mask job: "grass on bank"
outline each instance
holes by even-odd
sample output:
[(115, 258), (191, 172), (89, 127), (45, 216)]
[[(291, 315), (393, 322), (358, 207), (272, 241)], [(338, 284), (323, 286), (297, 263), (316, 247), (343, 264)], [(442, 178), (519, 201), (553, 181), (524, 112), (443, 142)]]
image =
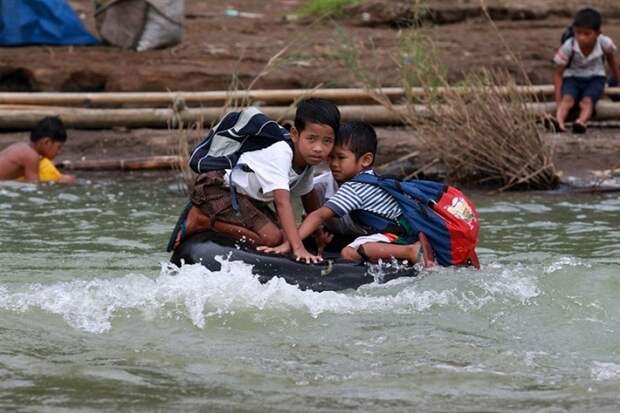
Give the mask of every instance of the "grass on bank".
[[(518, 92), (514, 78), (506, 71), (480, 69), (467, 75), (456, 90), (448, 80), (447, 73), (431, 40), (413, 30), (401, 41), (400, 69), (403, 85), (408, 91), (414, 86), (421, 86), (424, 91), (421, 97), (408, 97), (409, 109), (421, 102), (427, 109), (426, 113), (409, 110), (404, 121), (416, 129), (423, 149), (427, 151), (447, 169), (449, 181), (488, 186), (501, 190), (512, 189), (550, 189), (556, 187), (559, 181), (552, 159), (553, 147), (544, 137), (538, 125), (540, 118), (527, 107), (532, 98)], [(413, 57), (415, 61), (408, 61), (402, 56)]]
[[(375, 96), (376, 101), (397, 113), (396, 104), (405, 104), (408, 110), (401, 117), (403, 123), (414, 128), (419, 145), (418, 150), (428, 158), (433, 159), (446, 171), (448, 181), (459, 184), (482, 186), (501, 190), (514, 189), (550, 189), (556, 187), (559, 181), (552, 159), (553, 148), (538, 126), (540, 116), (533, 113), (528, 106), (532, 98), (519, 93), (514, 78), (505, 71), (492, 71), (481, 68), (472, 73), (466, 73), (464, 79), (456, 84), (449, 82), (447, 68), (427, 31), (419, 28), (411, 28), (400, 32), (398, 54), (390, 57), (398, 67), (400, 83), (408, 93), (404, 101), (393, 102), (385, 96)], [(372, 92), (382, 85), (382, 73), (373, 66), (374, 62), (363, 61), (351, 41), (341, 41), (340, 61), (345, 65), (357, 84)], [(415, 87), (423, 93), (409, 93)]]
[(341, 15), (346, 7), (359, 2), (361, 0), (307, 0), (299, 10), (299, 14), (303, 16), (313, 16), (318, 17), (333, 16), (337, 16)]

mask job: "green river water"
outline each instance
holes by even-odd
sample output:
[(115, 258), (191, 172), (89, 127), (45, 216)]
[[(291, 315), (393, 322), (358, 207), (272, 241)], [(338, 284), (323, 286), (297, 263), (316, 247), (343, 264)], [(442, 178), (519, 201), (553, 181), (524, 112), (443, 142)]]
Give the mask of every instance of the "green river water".
[(172, 175), (90, 175), (75, 186), (0, 183), (0, 411), (37, 412), (273, 411), (498, 412), (617, 412), (620, 408), (620, 195), (473, 194), (483, 221), (479, 251), (483, 270), (445, 269), (426, 271), (416, 279), (399, 279), (383, 285), (372, 284), (355, 291), (318, 293), (301, 291), (277, 279), (261, 286), (245, 264), (232, 262), (215, 274), (199, 266), (169, 267), (164, 249), (171, 228), (186, 199)]

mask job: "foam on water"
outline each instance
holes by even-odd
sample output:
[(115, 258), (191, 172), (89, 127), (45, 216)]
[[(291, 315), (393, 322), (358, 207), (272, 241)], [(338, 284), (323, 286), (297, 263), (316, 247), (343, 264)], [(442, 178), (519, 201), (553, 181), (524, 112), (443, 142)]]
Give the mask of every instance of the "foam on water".
[(347, 314), (369, 312), (413, 313), (426, 311), (432, 307), (454, 306), (462, 311), (476, 310), (498, 300), (525, 303), (540, 293), (534, 277), (522, 268), (511, 268), (492, 264), (484, 273), (466, 269), (438, 269), (416, 279), (397, 280), (386, 285), (373, 284), (356, 291), (338, 292), (323, 292), (303, 291), (279, 278), (275, 278), (262, 285), (251, 272), (251, 266), (238, 261), (221, 260), (221, 271), (212, 272), (199, 265), (186, 265), (180, 268), (164, 263), (160, 274), (154, 278), (139, 274), (130, 274), (119, 278), (84, 280), (47, 284), (30, 284), (14, 286), (0, 286), (0, 310), (19, 312), (40, 310), (61, 316), (71, 327), (93, 333), (101, 333), (110, 330), (115, 317), (127, 316), (130, 311), (140, 311), (147, 320), (156, 317), (187, 317), (196, 327), (205, 328), (208, 317), (220, 317), (240, 312), (272, 310), (288, 317), (292, 309), (315, 318), (324, 313)]
[(620, 380), (620, 364), (607, 362), (595, 362), (592, 368), (592, 378), (597, 381), (603, 381)]

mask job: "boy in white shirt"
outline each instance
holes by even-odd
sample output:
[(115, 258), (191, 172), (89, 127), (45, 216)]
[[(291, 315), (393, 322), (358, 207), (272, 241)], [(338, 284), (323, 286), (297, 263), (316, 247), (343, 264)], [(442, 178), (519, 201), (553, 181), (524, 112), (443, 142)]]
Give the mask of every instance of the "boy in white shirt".
[(556, 126), (559, 131), (566, 131), (565, 122), (570, 111), (577, 103), (579, 107), (579, 115), (573, 126), (573, 133), (585, 133), (587, 123), (592, 116), (597, 100), (603, 95), (606, 81), (605, 63), (608, 64), (615, 78), (620, 78), (620, 71), (614, 55), (616, 47), (612, 40), (601, 33), (602, 18), (599, 12), (591, 8), (586, 8), (579, 11), (575, 16), (572, 26), (572, 34), (559, 49), (553, 59), (556, 66), (554, 76), (555, 98), (557, 106), (556, 115)]
[[(211, 171), (198, 175), (191, 196), (192, 206), (176, 239), (177, 246), (185, 235), (200, 231), (211, 230), (246, 239), (258, 245), (274, 246), (287, 241), (297, 259), (308, 262), (318, 262), (320, 258), (307, 252), (299, 236), (291, 203), (291, 195), (300, 196), (305, 209), (309, 213), (320, 206), (313, 190), (313, 167), (326, 160), (333, 147), (340, 121), (340, 113), (333, 103), (321, 99), (311, 98), (300, 102), (297, 107), (295, 122), (290, 132), (292, 144), (282, 140), (263, 149), (242, 153), (237, 162), (242, 168)], [(230, 184), (236, 192), (237, 210), (233, 207)], [(273, 202), (278, 215), (273, 213), (267, 204)]]

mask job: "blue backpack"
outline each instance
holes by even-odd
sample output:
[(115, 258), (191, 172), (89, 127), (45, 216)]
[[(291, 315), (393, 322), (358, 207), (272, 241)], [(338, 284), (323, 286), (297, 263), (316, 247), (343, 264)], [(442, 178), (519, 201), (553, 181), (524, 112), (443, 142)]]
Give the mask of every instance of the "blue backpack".
[(199, 174), (215, 170), (233, 169), (242, 153), (262, 149), (283, 140), (293, 147), (290, 134), (286, 129), (254, 107), (248, 107), (239, 112), (228, 112), (192, 152), (189, 162), (191, 169)]
[[(438, 263), (443, 266), (460, 265), (472, 265), (479, 268), (479, 263), (475, 250), (477, 242), (479, 229), (479, 219), (474, 203), (456, 188), (437, 182), (420, 180), (404, 181), (392, 178), (383, 177), (367, 173), (362, 173), (353, 178), (353, 182), (365, 183), (378, 186), (387, 192), (398, 202), (404, 218), (414, 234), (424, 233), (429, 240)], [(364, 212), (352, 214), (352, 218), (361, 224), (379, 231), (394, 223), (374, 214)]]

